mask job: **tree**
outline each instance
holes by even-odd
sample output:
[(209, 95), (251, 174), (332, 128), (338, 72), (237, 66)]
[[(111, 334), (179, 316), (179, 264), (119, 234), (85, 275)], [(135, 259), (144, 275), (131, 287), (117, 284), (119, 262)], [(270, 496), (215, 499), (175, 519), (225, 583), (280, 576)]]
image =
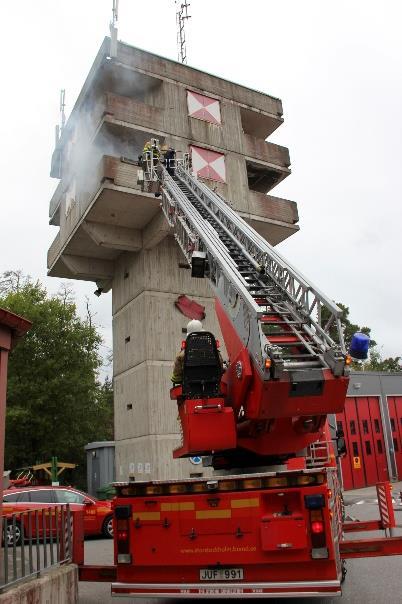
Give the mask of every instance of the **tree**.
[[(359, 325), (351, 323), (349, 316), (350, 311), (348, 307), (341, 303), (337, 302), (337, 306), (341, 309), (342, 313), (340, 318), (346, 347), (348, 350), (354, 333), (359, 332), (363, 333), (370, 337), (371, 331), (369, 327)], [(324, 326), (329, 317), (329, 312), (324, 306), (322, 313), (322, 324)], [(337, 334), (335, 325), (332, 325), (330, 329), (330, 336), (337, 342)], [(370, 348), (375, 347), (376, 343), (374, 340), (370, 339)]]
[[(402, 371), (402, 366), (400, 362), (401, 357), (391, 357), (383, 359), (377, 345), (377, 342), (371, 338), (371, 328), (364, 326), (361, 327), (357, 324), (350, 323), (349, 314), (350, 312), (348, 307), (341, 303), (337, 302), (336, 304), (342, 310), (341, 322), (346, 348), (348, 350), (354, 333), (359, 332), (363, 333), (370, 337), (369, 356), (368, 360), (364, 361), (360, 361), (354, 360), (352, 364), (352, 368), (357, 371), (380, 371), (397, 372)], [(329, 314), (325, 309), (322, 315), (322, 324), (325, 325), (325, 321), (328, 320)], [(336, 341), (336, 330), (333, 325), (330, 330), (331, 337)]]
[(104, 428), (104, 432), (103, 439), (108, 440), (114, 440), (114, 420), (113, 413), (114, 397), (113, 384), (110, 378), (106, 377), (103, 383), (99, 386), (98, 397), (98, 402), (99, 406), (103, 411), (106, 421)]
[(381, 354), (378, 348), (373, 348), (370, 352), (369, 359), (361, 364), (358, 370), (369, 371), (401, 372), (402, 370), (401, 357), (389, 357), (382, 360)]
[(31, 320), (33, 324), (31, 331), (10, 354), (7, 404), (5, 463), (9, 469), (28, 466), (38, 462), (45, 462), (55, 455), (60, 460), (79, 464), (81, 482), (85, 475), (85, 453), (83, 447), (87, 442), (112, 438), (113, 408), (112, 386), (109, 380), (99, 384), (98, 373), (102, 360), (99, 351), (101, 337), (87, 319), (83, 320), (78, 317), (71, 292), (65, 288), (56, 296), (48, 296), (46, 290), (39, 282), (10, 271), (0, 279), (0, 305)]

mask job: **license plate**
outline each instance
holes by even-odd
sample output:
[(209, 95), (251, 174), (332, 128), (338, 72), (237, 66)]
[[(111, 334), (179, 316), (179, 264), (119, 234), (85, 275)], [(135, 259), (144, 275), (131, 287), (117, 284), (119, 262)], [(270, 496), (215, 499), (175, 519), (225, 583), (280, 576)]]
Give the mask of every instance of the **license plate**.
[(218, 569), (200, 569), (200, 581), (224, 581), (243, 580), (243, 568), (235, 568), (225, 569), (222, 568)]

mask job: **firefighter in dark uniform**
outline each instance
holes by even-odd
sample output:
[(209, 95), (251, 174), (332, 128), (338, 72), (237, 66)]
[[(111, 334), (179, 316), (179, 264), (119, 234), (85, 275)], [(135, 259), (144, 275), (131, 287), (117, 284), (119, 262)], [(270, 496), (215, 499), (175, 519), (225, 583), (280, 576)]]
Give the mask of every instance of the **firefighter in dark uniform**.
[(168, 174), (173, 177), (175, 172), (175, 162), (176, 152), (174, 148), (170, 146), (167, 150), (164, 155), (164, 161)]
[[(184, 356), (185, 353), (184, 348), (177, 354), (174, 364), (173, 368), (173, 372), (171, 380), (174, 384), (182, 384), (183, 380)], [(187, 336), (192, 333), (196, 332), (200, 332), (204, 331), (201, 321), (194, 319), (187, 324)], [(223, 360), (219, 350), (218, 352), (222, 370), (223, 372), (224, 366)]]

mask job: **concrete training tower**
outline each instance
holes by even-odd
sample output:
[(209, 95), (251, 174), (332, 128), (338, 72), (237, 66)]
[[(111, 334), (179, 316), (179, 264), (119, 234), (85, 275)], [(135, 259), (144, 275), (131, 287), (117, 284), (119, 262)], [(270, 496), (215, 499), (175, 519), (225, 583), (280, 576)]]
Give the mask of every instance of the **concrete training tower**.
[(191, 279), (184, 258), (169, 231), (157, 199), (152, 194), (142, 193), (137, 183), (137, 167), (134, 163), (141, 152), (145, 141), (152, 137), (179, 150), (191, 152), (194, 172), (231, 203), (235, 210), (272, 244), (277, 244), (297, 231), (298, 214), (295, 202), (266, 194), (291, 172), (288, 149), (264, 141), (283, 122), (281, 100), (119, 42), (115, 58), (109, 56), (110, 40), (105, 38), (53, 152), (50, 176), (60, 179), (49, 207), (50, 224), (60, 228), (48, 252), (49, 276), (94, 281), (103, 293), (112, 288), (115, 410), (116, 479), (162, 479), (199, 475), (208, 470), (187, 460), (173, 461), (171, 453), (180, 440), (175, 402), (168, 399), (173, 359), (178, 351), (188, 319), (173, 305), (179, 295), (186, 294), (206, 307), (205, 327), (220, 337), (212, 295), (206, 280)]

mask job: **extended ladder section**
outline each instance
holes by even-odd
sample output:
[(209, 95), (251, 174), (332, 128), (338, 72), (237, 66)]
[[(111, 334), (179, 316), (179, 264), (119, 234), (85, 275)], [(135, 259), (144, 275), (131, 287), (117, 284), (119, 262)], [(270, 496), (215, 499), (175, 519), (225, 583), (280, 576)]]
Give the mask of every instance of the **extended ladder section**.
[(236, 332), (253, 359), (253, 364), (264, 380), (281, 379), (286, 373), (314, 375), (318, 371), (329, 368), (335, 377), (346, 374), (346, 355), (340, 319), (341, 310), (288, 262), (232, 209), (225, 200), (192, 175), (185, 162), (178, 161), (173, 177), (163, 167), (162, 174), (162, 208), (177, 241), (190, 265), (194, 259), (205, 263), (205, 271), (217, 297), (231, 321)]

